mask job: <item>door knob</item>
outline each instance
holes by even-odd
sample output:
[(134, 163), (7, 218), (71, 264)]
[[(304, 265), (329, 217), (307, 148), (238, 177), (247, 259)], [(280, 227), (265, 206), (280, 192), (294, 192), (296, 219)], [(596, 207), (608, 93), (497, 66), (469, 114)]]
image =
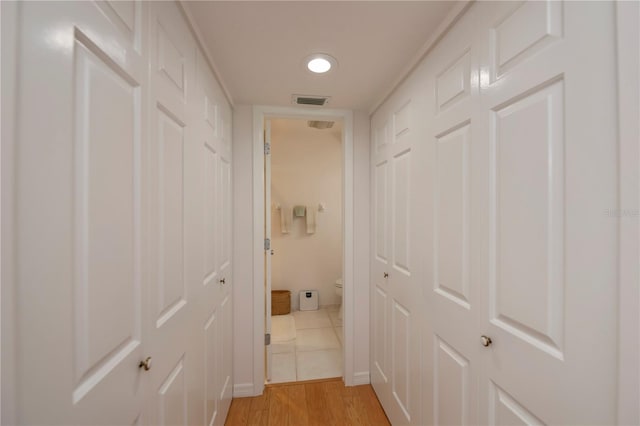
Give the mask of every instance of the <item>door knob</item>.
[(223, 278), (219, 280), (220, 283), (224, 285), (226, 283), (226, 279), (224, 278)]
[(492, 341), (490, 337), (483, 335), (481, 337), (481, 342), (484, 347), (487, 347), (491, 345), (492, 343)]
[(150, 357), (148, 357), (144, 360), (140, 361), (139, 366), (139, 368), (144, 368), (145, 372), (146, 371), (150, 370), (152, 364), (151, 363), (152, 358)]
[(384, 278), (388, 278), (389, 276), (390, 275), (386, 272), (384, 272), (383, 275)]

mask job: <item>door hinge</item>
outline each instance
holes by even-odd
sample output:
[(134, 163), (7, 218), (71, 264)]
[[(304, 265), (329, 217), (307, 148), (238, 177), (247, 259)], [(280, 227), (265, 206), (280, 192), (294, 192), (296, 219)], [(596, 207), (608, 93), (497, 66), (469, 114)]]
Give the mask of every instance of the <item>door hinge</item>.
[(270, 239), (265, 239), (264, 242), (264, 250), (270, 250), (271, 248), (271, 243)]
[(271, 335), (270, 333), (266, 333), (265, 336), (265, 346), (269, 346), (271, 343)]
[(265, 143), (264, 146), (264, 154), (266, 155), (270, 155), (270, 145), (269, 143)]

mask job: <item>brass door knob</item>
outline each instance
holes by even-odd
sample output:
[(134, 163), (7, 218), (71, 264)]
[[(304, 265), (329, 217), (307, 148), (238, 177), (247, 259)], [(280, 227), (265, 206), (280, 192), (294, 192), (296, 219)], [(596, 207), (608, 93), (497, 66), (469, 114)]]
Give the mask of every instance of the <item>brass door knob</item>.
[(492, 341), (490, 337), (483, 335), (481, 337), (481, 342), (484, 347), (487, 347), (491, 345), (492, 343)]
[(147, 358), (139, 363), (139, 368), (144, 368), (145, 372), (146, 371), (150, 370), (152, 364), (151, 363), (152, 358), (151, 357), (147, 357)]
[(219, 280), (220, 283), (224, 285), (226, 283), (226, 279), (224, 278), (223, 278)]
[(383, 275), (384, 278), (388, 278), (389, 276), (390, 275), (386, 272), (384, 272)]

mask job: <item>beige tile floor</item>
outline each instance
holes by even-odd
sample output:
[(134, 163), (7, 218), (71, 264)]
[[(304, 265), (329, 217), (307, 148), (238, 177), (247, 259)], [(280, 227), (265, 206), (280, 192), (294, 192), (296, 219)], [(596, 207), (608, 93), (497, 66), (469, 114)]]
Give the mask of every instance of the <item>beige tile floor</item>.
[(343, 330), (338, 308), (334, 306), (313, 311), (296, 311), (291, 314), (295, 323), (295, 338), (287, 340), (288, 336), (277, 336), (278, 330), (274, 328), (272, 332), (272, 374), (270, 383), (278, 383), (338, 377), (342, 376), (343, 369), (342, 362), (342, 354)]

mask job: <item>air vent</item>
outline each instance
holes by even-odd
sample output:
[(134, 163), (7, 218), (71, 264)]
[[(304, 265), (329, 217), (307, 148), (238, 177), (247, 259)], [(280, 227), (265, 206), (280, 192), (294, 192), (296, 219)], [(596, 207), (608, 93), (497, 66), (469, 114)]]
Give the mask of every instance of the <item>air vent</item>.
[(329, 102), (330, 97), (326, 96), (304, 95), (292, 95), (292, 102), (297, 105), (323, 106)]
[(321, 130), (324, 129), (329, 129), (333, 127), (334, 123), (333, 121), (307, 121), (308, 127), (319, 129)]

